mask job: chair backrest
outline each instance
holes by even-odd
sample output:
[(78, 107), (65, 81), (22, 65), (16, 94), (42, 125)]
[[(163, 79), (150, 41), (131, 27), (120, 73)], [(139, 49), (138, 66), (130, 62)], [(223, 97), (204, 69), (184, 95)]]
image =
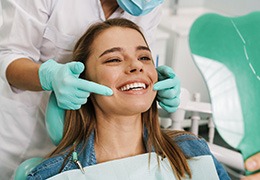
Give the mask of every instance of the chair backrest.
[(28, 174), (39, 164), (43, 161), (43, 158), (37, 157), (33, 157), (35, 158), (31, 158), (26, 160), (19, 165), (15, 172), (14, 180), (24, 180), (26, 179)]
[(190, 30), (189, 39), (190, 49), (195, 63), (203, 76), (208, 88), (211, 100), (213, 116), (213, 120), (218, 131), (224, 140), (233, 147), (241, 152), (245, 160), (246, 159), (260, 150), (260, 62), (260, 12), (254, 12), (243, 16), (235, 17), (228, 17), (217, 14), (205, 14), (199, 17), (193, 24)]

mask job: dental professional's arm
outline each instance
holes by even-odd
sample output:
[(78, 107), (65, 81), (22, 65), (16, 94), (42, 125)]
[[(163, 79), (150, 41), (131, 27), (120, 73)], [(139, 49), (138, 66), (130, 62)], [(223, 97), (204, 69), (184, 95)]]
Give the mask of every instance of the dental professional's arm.
[[(260, 170), (260, 152), (252, 156), (245, 161), (245, 168), (249, 171), (253, 172), (259, 170)], [(243, 180), (259, 180), (260, 178), (260, 172), (256, 173), (255, 174), (244, 177)]]
[(34, 62), (29, 59), (23, 58), (13, 61), (7, 68), (6, 73), (7, 82), (8, 81), (10, 85), (18, 89), (25, 90), (35, 91), (39, 91), (43, 90), (41, 86), (38, 74), (39, 68), (40, 66), (41, 65)]
[(79, 109), (81, 105), (86, 103), (90, 93), (94, 93), (102, 95), (109, 96), (113, 94), (112, 90), (105, 86), (92, 82), (79, 78), (79, 76), (83, 71), (85, 67), (83, 63), (79, 62), (70, 62), (65, 64), (61, 64), (51, 59), (45, 62), (40, 65), (33, 62), (28, 59), (19, 59), (14, 61), (8, 66), (7, 71), (7, 79), (10, 84), (15, 87), (21, 89), (25, 90), (38, 91), (43, 90), (50, 91), (54, 91), (57, 99), (57, 103), (60, 108), (65, 109)]

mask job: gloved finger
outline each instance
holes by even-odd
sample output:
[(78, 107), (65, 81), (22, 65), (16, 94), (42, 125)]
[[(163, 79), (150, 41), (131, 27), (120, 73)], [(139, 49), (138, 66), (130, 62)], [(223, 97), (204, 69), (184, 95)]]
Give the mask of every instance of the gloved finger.
[(180, 88), (176, 87), (175, 88), (163, 90), (157, 92), (157, 96), (159, 96), (161, 98), (171, 99), (176, 97), (179, 96), (180, 96)]
[[(65, 99), (64, 97), (60, 103), (64, 104), (69, 103), (67, 104), (71, 103), (75, 105), (81, 105), (86, 103), (88, 98), (90, 94), (89, 92), (84, 92), (76, 91), (75, 94), (67, 94), (67, 95)], [(78, 97), (79, 93), (82, 97)], [(83, 95), (80, 94), (85, 94)]]
[(153, 89), (156, 91), (158, 91), (172, 88), (176, 86), (179, 88), (180, 88), (180, 82), (178, 78), (173, 78), (175, 79), (168, 79), (160, 81), (158, 81), (158, 82), (154, 84)]
[(173, 113), (177, 111), (178, 107), (178, 106), (176, 107), (172, 107), (165, 105), (164, 104), (159, 102), (159, 105), (165, 110), (170, 113)]
[(69, 109), (73, 110), (77, 110), (80, 109), (82, 105), (80, 104), (72, 104), (71, 108)]
[(157, 97), (157, 101), (158, 99), (161, 105), (162, 103), (164, 106), (171, 107), (178, 107), (180, 104), (180, 98), (179, 97), (171, 98), (173, 99), (168, 99)]
[(82, 99), (86, 99), (90, 96), (90, 92), (84, 91), (80, 89), (77, 89), (77, 90), (74, 95), (76, 98)]
[(70, 101), (70, 102), (76, 106), (85, 104), (86, 103), (88, 98), (86, 97), (82, 98), (74, 97), (75, 98)]
[(113, 93), (112, 89), (106, 86), (90, 81), (89, 81), (82, 79), (78, 79), (77, 85), (78, 89), (85, 91), (94, 93), (106, 96), (110, 96), (114, 94)]
[(79, 62), (71, 62), (66, 64), (69, 68), (72, 73), (76, 75), (78, 75), (83, 72), (83, 71), (85, 67), (83, 63)]
[(67, 102), (69, 101), (60, 103), (58, 102), (59, 107), (60, 107), (67, 110), (75, 110), (80, 109), (81, 105), (82, 104), (75, 104), (71, 102)]
[(175, 76), (175, 74), (173, 70), (168, 66), (162, 65), (164, 66), (160, 66), (156, 68), (158, 75), (159, 80), (167, 79), (170, 78), (174, 78)]

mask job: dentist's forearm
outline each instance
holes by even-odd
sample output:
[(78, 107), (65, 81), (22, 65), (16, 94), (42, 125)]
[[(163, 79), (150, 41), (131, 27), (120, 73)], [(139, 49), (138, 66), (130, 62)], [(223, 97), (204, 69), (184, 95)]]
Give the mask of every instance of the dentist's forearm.
[(13, 61), (7, 68), (6, 73), (7, 80), (9, 83), (11, 85), (16, 88), (23, 90), (37, 91), (41, 91), (42, 89), (39, 78), (38, 73), (38, 71), (40, 66), (41, 65), (34, 62), (29, 59), (23, 58)]

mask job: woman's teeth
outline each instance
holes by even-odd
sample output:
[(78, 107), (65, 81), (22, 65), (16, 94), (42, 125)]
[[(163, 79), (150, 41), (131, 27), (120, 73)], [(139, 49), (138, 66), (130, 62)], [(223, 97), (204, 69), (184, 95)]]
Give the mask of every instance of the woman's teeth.
[(133, 84), (128, 84), (120, 88), (121, 91), (138, 90), (147, 88), (145, 87), (147, 86), (143, 83), (131, 83)]

